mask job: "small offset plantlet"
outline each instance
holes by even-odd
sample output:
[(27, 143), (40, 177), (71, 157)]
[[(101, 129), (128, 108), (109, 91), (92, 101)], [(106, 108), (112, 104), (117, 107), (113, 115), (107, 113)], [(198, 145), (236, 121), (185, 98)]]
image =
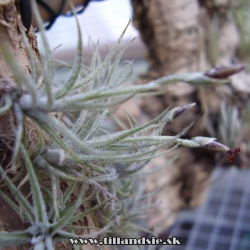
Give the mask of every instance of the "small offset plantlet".
[[(14, 117), (11, 123), (13, 135), (4, 135), (0, 130), (0, 149), (14, 141), (14, 145), (10, 147), (12, 153), (7, 165), (1, 160), (0, 173), (0, 194), (6, 202), (19, 215), (26, 229), (19, 228), (10, 232), (0, 232), (0, 247), (30, 243), (34, 249), (55, 249), (56, 243), (65, 241), (69, 243), (69, 239), (92, 238), (107, 236), (137, 237), (144, 228), (137, 225), (137, 219), (148, 211), (147, 199), (161, 190), (157, 190), (150, 194), (145, 194), (143, 177), (158, 171), (176, 159), (175, 157), (156, 169), (149, 171), (143, 171), (144, 166), (153, 158), (171, 151), (180, 145), (188, 147), (200, 147), (229, 153), (229, 160), (233, 160), (234, 156), (239, 150), (230, 151), (228, 147), (211, 138), (198, 136), (191, 139), (181, 138), (195, 122), (194, 121), (176, 136), (162, 136), (162, 129), (166, 124), (173, 122), (195, 105), (194, 103), (181, 107), (167, 109), (157, 117), (142, 126), (128, 113), (130, 127), (118, 132), (110, 132), (102, 125), (106, 118), (112, 119), (120, 125), (124, 125), (113, 114), (112, 109), (135, 95), (146, 92), (167, 84), (181, 81), (196, 85), (218, 85), (228, 83), (228, 76), (243, 70), (243, 66), (234, 66), (236, 71), (224, 68), (222, 74), (219, 69), (212, 73), (199, 72), (166, 76), (143, 85), (124, 87), (131, 73), (131, 62), (127, 63), (123, 71), (117, 75), (116, 69), (124, 52), (130, 44), (119, 52), (119, 46), (126, 30), (124, 30), (115, 46), (110, 49), (105, 59), (101, 61), (98, 55), (98, 44), (92, 45), (93, 54), (90, 66), (82, 65), (82, 45), (80, 28), (77, 20), (78, 38), (77, 55), (73, 65), (59, 62), (63, 65), (71, 69), (69, 76), (61, 85), (55, 82), (54, 73), (54, 64), (35, 1), (31, 1), (32, 7), (37, 19), (46, 54), (46, 59), (42, 58), (42, 73), (38, 74), (38, 67), (24, 31), (21, 32), (32, 64), (32, 73), (29, 77), (22, 71), (3, 35), (0, 40), (0, 53), (12, 70), (15, 80), (1, 79), (0, 100), (0, 114), (3, 118), (10, 115)], [(84, 218), (94, 213), (98, 221), (94, 229), (84, 224)], [(2, 159), (8, 159), (7, 149), (1, 151)], [(21, 188), (25, 185), (29, 187), (29, 193)]]
[(241, 38), (239, 52), (240, 56), (249, 62), (249, 55), (250, 49), (249, 51), (250, 39), (250, 32), (249, 28), (250, 14), (250, 2), (247, 0), (240, 0), (232, 3), (232, 13), (235, 19), (241, 33)]
[(240, 149), (237, 145), (240, 131), (243, 129), (243, 122), (240, 118), (239, 110), (236, 106), (231, 107), (227, 105), (223, 102), (221, 102), (219, 115), (218, 118), (218, 126), (216, 130), (212, 128), (212, 127), (208, 122), (208, 129), (211, 135), (217, 137), (221, 142), (222, 143), (228, 145), (228, 156), (227, 161), (232, 162), (235, 158), (235, 154), (239, 153)]

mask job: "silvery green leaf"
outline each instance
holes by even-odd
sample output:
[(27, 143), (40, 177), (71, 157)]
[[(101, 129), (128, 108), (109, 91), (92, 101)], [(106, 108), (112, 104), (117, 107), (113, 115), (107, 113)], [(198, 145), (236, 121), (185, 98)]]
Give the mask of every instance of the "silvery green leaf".
[(33, 208), (29, 202), (21, 192), (21, 191), (17, 189), (17, 187), (13, 184), (11, 180), (6, 174), (1, 166), (0, 167), (0, 171), (1, 177), (8, 186), (11, 191), (13, 194), (15, 199), (19, 204), (25, 211), (25, 213), (30, 222), (34, 221), (35, 217), (34, 213), (35, 213), (34, 209)]
[(86, 186), (83, 182), (81, 189), (81, 190), (77, 199), (73, 207), (62, 217), (57, 221), (51, 225), (50, 226), (51, 234), (54, 235), (56, 233), (69, 223), (74, 214), (79, 206), (81, 205), (84, 193), (86, 190)]
[(146, 124), (145, 125), (134, 128), (124, 131), (114, 133), (109, 135), (105, 135), (88, 141), (88, 145), (93, 147), (95, 148), (99, 148), (106, 147), (115, 143), (127, 137), (136, 133), (137, 132), (141, 131), (151, 125), (158, 121), (165, 115), (166, 111), (165, 111), (157, 117)]
[(32, 196), (33, 200), (33, 204), (35, 212), (36, 222), (42, 222), (47, 225), (48, 221), (45, 202), (39, 185), (37, 185), (38, 181), (34, 167), (28, 155), (28, 153), (23, 145), (21, 145), (21, 149), (22, 153), (29, 176), (29, 180), (31, 187)]
[(17, 245), (30, 242), (32, 236), (27, 229), (22, 231), (14, 232), (0, 232), (0, 240), (1, 238), (0, 245), (1, 247), (6, 246), (10, 246)]
[(72, 9), (76, 20), (78, 35), (78, 40), (77, 53), (76, 58), (74, 63), (73, 68), (68, 80), (58, 89), (55, 95), (57, 99), (64, 97), (73, 87), (78, 77), (80, 71), (82, 58), (82, 36), (80, 27), (78, 19), (76, 16), (76, 14), (74, 8)]

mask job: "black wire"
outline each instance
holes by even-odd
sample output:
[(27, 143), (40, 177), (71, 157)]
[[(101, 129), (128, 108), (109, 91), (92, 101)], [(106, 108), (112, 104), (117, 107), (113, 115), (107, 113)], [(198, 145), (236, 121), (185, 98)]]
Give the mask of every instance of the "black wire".
[[(59, 16), (61, 15), (66, 3), (66, 0), (62, 0), (60, 7), (58, 11), (59, 12), (56, 12), (46, 3), (42, 0), (37, 0), (38, 5), (39, 4), (51, 14), (52, 16), (48, 24), (44, 27), (46, 31), (47, 30), (50, 29), (55, 22), (58, 17)], [(36, 32), (38, 31), (37, 29)]]
[(26, 32), (28, 33), (31, 26), (32, 18), (32, 11), (31, 7), (30, 0), (20, 0), (19, 3), (20, 9), (20, 13), (23, 25), (27, 30)]
[[(32, 11), (31, 7), (30, 0), (21, 0), (19, 1), (20, 5), (20, 12), (22, 21), (24, 26), (27, 30), (27, 33), (29, 30), (31, 25), (32, 19)], [(46, 29), (44, 30), (49, 30), (55, 22), (58, 17), (58, 16), (62, 15), (63, 10), (65, 6), (67, 0), (62, 0), (59, 10), (56, 12), (46, 3), (42, 0), (36, 0), (38, 4), (51, 14), (51, 19), (50, 19), (48, 24), (44, 27)], [(79, 14), (83, 13), (91, 1), (92, 0), (86, 0), (84, 6), (83, 6), (75, 13)], [(64, 16), (69, 17), (73, 16), (74, 15), (72, 11), (69, 11), (65, 13)], [(37, 28), (35, 32), (37, 32), (39, 31)], [(98, 1), (102, 1), (104, 0), (100, 0)]]
[[(62, 2), (59, 10), (56, 12), (46, 3), (42, 0), (37, 0), (38, 4), (39, 4), (45, 9), (52, 15), (52, 17), (49, 21), (49, 23), (45, 26), (45, 30), (49, 30), (55, 22), (58, 17), (58, 16), (62, 15), (62, 12), (65, 6), (66, 2), (66, 0), (62, 0)], [(76, 11), (77, 14), (81, 14), (84, 11), (91, 1), (92, 0), (87, 0), (86, 2), (85, 0), (85, 5), (80, 8), (80, 10)], [(62, 16), (70, 17), (74, 15), (72, 11), (68, 11)], [(39, 31), (37, 28), (36, 32)]]

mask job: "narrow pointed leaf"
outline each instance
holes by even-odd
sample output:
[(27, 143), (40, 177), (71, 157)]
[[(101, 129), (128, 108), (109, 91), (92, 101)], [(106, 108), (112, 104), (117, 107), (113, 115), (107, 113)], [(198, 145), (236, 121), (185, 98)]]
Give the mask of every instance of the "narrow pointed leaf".
[(71, 74), (69, 78), (59, 89), (56, 93), (56, 99), (58, 99), (64, 97), (73, 87), (78, 77), (80, 70), (81, 66), (82, 54), (82, 36), (80, 27), (78, 19), (76, 16), (76, 14), (73, 6), (71, 4), (72, 10), (73, 12), (76, 20), (78, 36), (77, 55), (75, 60)]
[(1, 247), (6, 246), (10, 246), (17, 245), (25, 243), (27, 243), (31, 240), (32, 236), (26, 229), (25, 231), (15, 232), (0, 232), (0, 240), (1, 238), (0, 245)]
[(58, 231), (60, 230), (65, 226), (70, 223), (71, 219), (75, 212), (77, 208), (81, 205), (83, 198), (84, 193), (86, 189), (86, 184), (83, 183), (77, 200), (76, 201), (74, 206), (70, 209), (69, 210), (65, 215), (56, 222), (51, 225), (50, 230), (52, 235), (53, 235)]
[(35, 217), (34, 216), (34, 211), (31, 205), (27, 199), (24, 196), (16, 187), (9, 178), (4, 172), (3, 168), (0, 165), (0, 172), (2, 176), (1, 178), (3, 178), (5, 182), (6, 183), (13, 194), (16, 200), (25, 211), (25, 213), (27, 216), (30, 222), (34, 221)]
[(35, 210), (36, 222), (42, 222), (46, 224), (48, 221), (45, 202), (40, 188), (40, 185), (38, 185), (39, 181), (38, 180), (31, 161), (26, 150), (23, 145), (21, 145), (21, 149), (26, 166), (27, 171), (29, 175), (29, 180), (31, 187), (33, 201), (33, 205)]

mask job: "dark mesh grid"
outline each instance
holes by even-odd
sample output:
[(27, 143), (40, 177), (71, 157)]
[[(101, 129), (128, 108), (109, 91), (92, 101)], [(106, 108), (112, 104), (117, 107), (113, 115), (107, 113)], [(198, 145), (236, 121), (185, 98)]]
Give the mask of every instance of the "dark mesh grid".
[(250, 250), (250, 170), (243, 170), (231, 169), (227, 170), (217, 169), (213, 175), (214, 182), (211, 185), (209, 193), (206, 202), (200, 207), (194, 210), (181, 212), (178, 216), (177, 220), (171, 231), (171, 235), (179, 238), (183, 244), (182, 246), (166, 246), (165, 249), (172, 250), (205, 250)]

